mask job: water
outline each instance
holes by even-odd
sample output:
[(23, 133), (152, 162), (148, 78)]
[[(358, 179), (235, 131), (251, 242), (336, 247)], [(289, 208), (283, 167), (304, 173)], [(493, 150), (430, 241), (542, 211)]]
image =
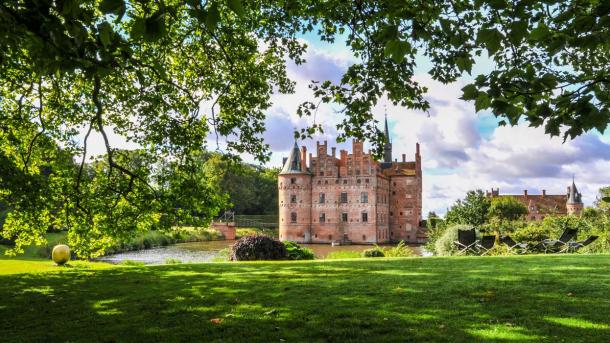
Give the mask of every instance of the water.
[[(110, 255), (99, 258), (99, 260), (114, 263), (119, 263), (126, 260), (141, 262), (147, 264), (164, 264), (169, 259), (179, 260), (184, 263), (195, 262), (210, 262), (219, 256), (220, 250), (230, 247), (236, 241), (228, 240), (223, 241), (210, 241), (186, 243), (177, 244), (169, 246), (144, 250), (127, 252)], [(345, 251), (353, 251), (360, 252), (373, 247), (370, 245), (347, 245), (334, 247), (329, 244), (301, 244), (301, 246), (311, 249), (314, 253), (317, 259), (322, 259), (332, 252)], [(426, 255), (425, 251), (419, 247), (411, 247), (417, 255)]]

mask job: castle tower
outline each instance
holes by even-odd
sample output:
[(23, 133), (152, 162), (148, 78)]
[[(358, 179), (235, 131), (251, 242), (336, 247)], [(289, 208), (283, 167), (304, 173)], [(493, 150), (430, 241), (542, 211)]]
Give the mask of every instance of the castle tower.
[(584, 206), (581, 197), (581, 193), (577, 189), (575, 185), (574, 178), (572, 184), (568, 189), (568, 197), (566, 205), (568, 215), (579, 215), (582, 211)]
[(280, 240), (285, 241), (287, 240), (302, 243), (307, 243), (311, 242), (311, 237), (312, 177), (311, 173), (308, 171), (306, 163), (306, 148), (302, 147), (300, 152), (296, 141), (289, 157), (285, 161), (282, 169), (278, 176), (279, 227)]
[(390, 137), (389, 132), (387, 118), (387, 112), (385, 115), (385, 129), (384, 133), (386, 140), (386, 142), (384, 146), (384, 158), (383, 162), (386, 163), (391, 163), (392, 161), (392, 146)]

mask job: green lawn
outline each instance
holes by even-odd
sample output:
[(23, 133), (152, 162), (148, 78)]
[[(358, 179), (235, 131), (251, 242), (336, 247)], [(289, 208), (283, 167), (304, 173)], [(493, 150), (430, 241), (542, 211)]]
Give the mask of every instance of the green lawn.
[(32, 341), (111, 342), (115, 341), (280, 342), (383, 342), (435, 341), (458, 342), (486, 341), (509, 342), (534, 341), (563, 342), (610, 342), (610, 255), (539, 256), (383, 259), (288, 262), (191, 264), (144, 267), (116, 267), (108, 269), (55, 268), (55, 272), (0, 275), (0, 341)]

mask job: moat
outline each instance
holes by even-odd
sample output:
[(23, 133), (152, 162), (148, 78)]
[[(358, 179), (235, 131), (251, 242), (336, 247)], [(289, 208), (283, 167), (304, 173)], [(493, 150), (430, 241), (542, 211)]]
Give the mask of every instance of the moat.
[[(102, 257), (99, 260), (115, 263), (120, 263), (127, 260), (141, 262), (148, 264), (163, 264), (169, 259), (179, 260), (184, 263), (191, 262), (211, 262), (217, 257), (219, 257), (220, 251), (231, 246), (236, 241), (207, 241), (203, 242), (198, 242), (177, 244), (169, 246), (137, 251), (126, 252)], [(301, 244), (313, 251), (317, 259), (323, 259), (332, 252), (345, 251), (353, 251), (360, 252), (373, 246), (370, 245), (347, 245), (334, 247), (329, 244)], [(422, 247), (411, 246), (417, 256), (426, 255)]]

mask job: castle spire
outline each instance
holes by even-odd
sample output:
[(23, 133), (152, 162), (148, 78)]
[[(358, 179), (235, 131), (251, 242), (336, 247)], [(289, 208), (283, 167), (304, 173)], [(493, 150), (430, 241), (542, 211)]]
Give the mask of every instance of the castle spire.
[(578, 191), (575, 184), (575, 179), (573, 174), (573, 181), (571, 186), (570, 186), (567, 203), (570, 204), (582, 204), (581, 195)]
[(382, 162), (391, 163), (392, 161), (392, 147), (391, 140), (389, 132), (387, 117), (387, 106), (385, 106), (385, 114), (384, 112), (385, 120), (385, 129), (384, 134), (386, 139), (386, 143), (384, 145), (384, 161)]
[(299, 149), (297, 142), (295, 141), (294, 145), (289, 157), (286, 160), (280, 174), (284, 174), (301, 173), (303, 172), (302, 167), (302, 162)]

